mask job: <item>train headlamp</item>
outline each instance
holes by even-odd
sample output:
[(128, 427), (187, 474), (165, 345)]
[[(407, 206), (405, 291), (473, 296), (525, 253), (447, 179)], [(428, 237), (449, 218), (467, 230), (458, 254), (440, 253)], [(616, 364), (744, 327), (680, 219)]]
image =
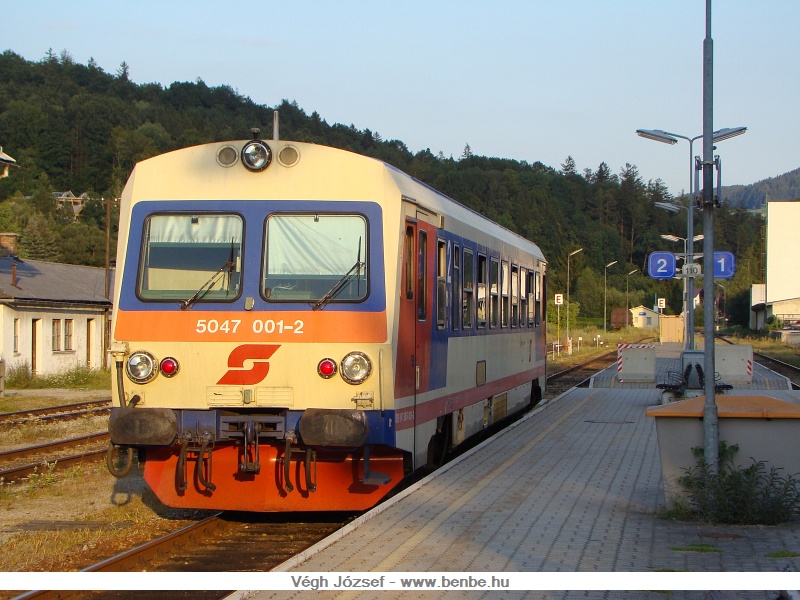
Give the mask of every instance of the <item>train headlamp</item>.
[(245, 144), (241, 151), (241, 159), (245, 167), (250, 171), (257, 172), (264, 170), (270, 165), (272, 158), (272, 152), (270, 148), (265, 142), (258, 140), (252, 140)]
[(135, 351), (128, 359), (126, 365), (126, 372), (128, 376), (133, 382), (141, 384), (146, 383), (155, 378), (158, 372), (156, 359), (149, 353), (145, 351)]
[(346, 382), (356, 385), (362, 383), (370, 376), (372, 369), (372, 364), (369, 358), (363, 352), (351, 352), (342, 359), (340, 372), (342, 377)]

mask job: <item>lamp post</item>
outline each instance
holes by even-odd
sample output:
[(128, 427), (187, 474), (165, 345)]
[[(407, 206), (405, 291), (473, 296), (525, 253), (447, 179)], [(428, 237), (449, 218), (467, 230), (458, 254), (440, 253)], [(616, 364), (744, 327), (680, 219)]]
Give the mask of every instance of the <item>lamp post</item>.
[(567, 304), (566, 327), (566, 332), (567, 344), (569, 344), (569, 319), (570, 311), (569, 313), (570, 301), (570, 257), (584, 250), (580, 248), (568, 254), (567, 271)]
[[(641, 137), (672, 145), (676, 144), (679, 139), (687, 140), (689, 144), (689, 160), (690, 170), (689, 194), (687, 210), (687, 240), (694, 240), (694, 221), (693, 204), (694, 194), (700, 190), (693, 190), (693, 175), (694, 171), (693, 154), (693, 142), (704, 137), (700, 135), (691, 138), (686, 136), (661, 130), (651, 130), (639, 129), (635, 132)], [(694, 281), (690, 276), (685, 283), (686, 289), (685, 293), (688, 298), (685, 315), (686, 323), (686, 349), (694, 349)], [(746, 133), (747, 127), (722, 128), (712, 133), (712, 142), (722, 141)], [(686, 259), (685, 264), (693, 263), (694, 253), (694, 243), (689, 243), (686, 252)], [(664, 205), (673, 206), (676, 213), (679, 209), (677, 205), (657, 202), (656, 205), (667, 210), (674, 210)]]
[[(694, 350), (694, 329), (693, 318), (690, 319), (689, 314), (693, 316), (694, 298), (693, 278), (685, 273), (683, 277), (684, 283), (684, 303), (685, 335), (685, 344), (686, 350)], [(689, 250), (689, 246), (693, 246), (695, 242), (704, 239), (704, 234), (694, 235), (690, 243), (688, 239), (670, 234), (663, 234), (659, 237), (666, 240), (675, 242), (682, 241), (684, 245), (683, 259), (685, 265), (690, 263), (688, 256)]]
[(625, 324), (626, 330), (629, 325), (629, 318), (630, 314), (629, 303), (629, 277), (638, 271), (638, 269), (632, 269), (626, 276), (626, 322)]
[(607, 268), (619, 262), (616, 260), (605, 265), (604, 274), (604, 335), (607, 331), (607, 320), (606, 316), (607, 312)]

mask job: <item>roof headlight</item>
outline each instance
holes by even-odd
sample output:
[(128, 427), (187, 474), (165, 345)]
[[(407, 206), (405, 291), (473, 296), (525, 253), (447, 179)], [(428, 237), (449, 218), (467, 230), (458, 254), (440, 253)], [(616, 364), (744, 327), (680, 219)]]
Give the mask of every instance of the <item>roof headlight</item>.
[(370, 375), (372, 370), (372, 363), (365, 353), (355, 351), (348, 354), (342, 359), (341, 364), (340, 373), (343, 379), (347, 382), (355, 385), (363, 383)]
[(252, 140), (245, 144), (241, 151), (241, 158), (244, 165), (248, 170), (256, 172), (262, 171), (270, 165), (272, 158), (272, 152), (270, 148), (265, 142), (258, 140)]
[(136, 383), (143, 384), (148, 382), (155, 378), (158, 372), (157, 363), (156, 359), (149, 353), (145, 351), (135, 351), (128, 359), (126, 365), (126, 373), (131, 380)]

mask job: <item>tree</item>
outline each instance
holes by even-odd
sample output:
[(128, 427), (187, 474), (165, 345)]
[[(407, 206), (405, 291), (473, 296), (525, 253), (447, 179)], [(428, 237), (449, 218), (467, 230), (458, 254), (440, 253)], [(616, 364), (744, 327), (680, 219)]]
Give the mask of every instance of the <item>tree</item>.
[(129, 82), (130, 68), (127, 62), (123, 61), (120, 65), (116, 72), (116, 77), (120, 80), (124, 82)]
[(467, 159), (472, 158), (473, 154), (469, 144), (467, 143), (464, 148), (461, 158), (463, 159)]
[(27, 224), (20, 237), (19, 244), (19, 254), (21, 258), (57, 262), (63, 257), (58, 241), (58, 237), (54, 231), (50, 222), (37, 212), (30, 216)]
[(566, 176), (577, 175), (576, 165), (574, 160), (572, 156), (568, 156), (565, 161), (561, 166), (561, 173)]

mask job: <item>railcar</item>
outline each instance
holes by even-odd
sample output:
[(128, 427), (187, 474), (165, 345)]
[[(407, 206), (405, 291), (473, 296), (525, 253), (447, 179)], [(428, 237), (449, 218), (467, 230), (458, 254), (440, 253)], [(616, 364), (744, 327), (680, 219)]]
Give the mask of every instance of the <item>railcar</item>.
[(252, 139), (207, 144), (168, 153), (137, 163), (122, 193), (111, 341), (113, 407), (110, 419), (109, 470), (124, 477), (138, 455), (147, 483), (164, 504), (176, 507), (255, 511), (363, 510), (374, 505), (414, 469), (439, 464), (445, 452), (499, 420), (541, 400), (545, 377), (545, 258), (537, 246), (384, 162), (330, 147), (275, 139), (260, 140), (256, 131)]

